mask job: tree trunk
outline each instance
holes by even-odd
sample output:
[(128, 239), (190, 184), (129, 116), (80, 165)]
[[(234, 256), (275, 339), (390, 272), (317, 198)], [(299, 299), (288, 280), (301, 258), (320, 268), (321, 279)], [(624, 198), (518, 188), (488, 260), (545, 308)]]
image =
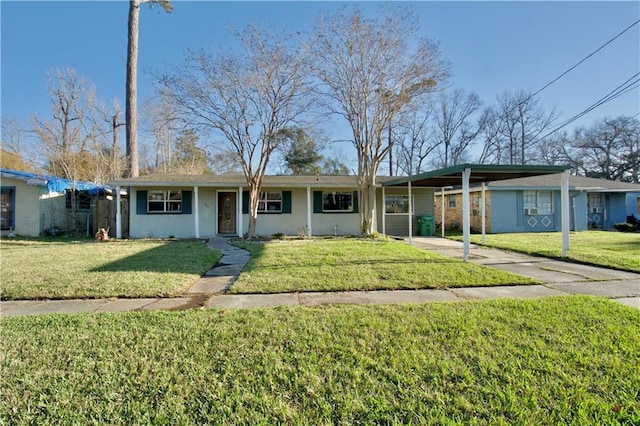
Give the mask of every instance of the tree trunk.
[(140, 0), (130, 0), (129, 14), (128, 19), (128, 40), (127, 63), (126, 88), (126, 145), (127, 167), (127, 177), (135, 177), (139, 176), (138, 152), (137, 133), (137, 68), (138, 46), (139, 18)]
[(257, 222), (259, 198), (260, 193), (259, 189), (260, 189), (259, 185), (254, 184), (250, 184), (249, 189), (249, 223), (247, 235), (247, 238), (252, 238), (256, 236), (257, 228)]

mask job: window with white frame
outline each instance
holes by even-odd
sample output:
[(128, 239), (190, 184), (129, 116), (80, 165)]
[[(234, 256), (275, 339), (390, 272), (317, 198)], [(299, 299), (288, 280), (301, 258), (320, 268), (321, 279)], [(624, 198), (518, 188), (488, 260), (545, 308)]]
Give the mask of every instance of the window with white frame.
[(147, 212), (150, 213), (182, 213), (182, 191), (149, 191), (147, 201), (148, 199)]
[(552, 191), (523, 191), (524, 206), (525, 211), (530, 215), (534, 214), (537, 215), (544, 215), (553, 214)]
[(258, 208), (258, 212), (265, 213), (282, 213), (282, 192), (262, 192), (259, 199)]
[(323, 212), (349, 212), (353, 211), (353, 192), (323, 192)]
[[(385, 195), (385, 213), (390, 215), (395, 214), (409, 214), (409, 195)], [(414, 198), (412, 195), (412, 205), (414, 205)], [(415, 211), (414, 207), (411, 211)]]
[(448, 208), (453, 209), (457, 208), (456, 207), (456, 194), (451, 194), (449, 195), (448, 196)]
[(589, 213), (602, 213), (603, 209), (603, 198), (601, 193), (587, 193), (587, 205)]

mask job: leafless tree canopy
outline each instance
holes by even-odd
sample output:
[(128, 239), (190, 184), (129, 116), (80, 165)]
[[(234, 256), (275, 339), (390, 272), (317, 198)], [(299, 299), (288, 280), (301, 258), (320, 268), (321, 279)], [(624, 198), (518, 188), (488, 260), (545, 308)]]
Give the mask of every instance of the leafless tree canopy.
[(414, 40), (418, 27), (411, 15), (398, 9), (389, 9), (381, 18), (367, 19), (359, 9), (351, 13), (344, 12), (319, 20), (311, 46), (315, 60), (315, 74), (322, 83), (320, 90), (328, 100), (326, 104), (329, 110), (343, 117), (350, 125), (358, 158), (358, 174), (360, 179), (361, 201), (361, 232), (371, 234), (375, 229), (375, 178), (381, 163), (389, 153), (390, 146), (388, 139), (383, 137), (383, 133), (395, 117), (414, 100), (433, 91), (437, 84), (446, 77), (447, 66), (440, 58), (437, 44), (424, 39)]
[(254, 27), (250, 27), (238, 36), (245, 50), (245, 56), (220, 53), (215, 55), (205, 51), (190, 52), (184, 63), (162, 78), (161, 89), (169, 98), (187, 125), (202, 131), (222, 135), (229, 150), (236, 155), (246, 179), (250, 194), (250, 216), (248, 237), (256, 236), (256, 224), (259, 195), (267, 165), (280, 139), (275, 136), (283, 129), (295, 125), (297, 120), (307, 111), (310, 100), (307, 77), (310, 73), (306, 57), (290, 39), (270, 36)]
[(550, 130), (553, 123), (558, 116), (555, 110), (545, 111), (537, 99), (528, 92), (523, 91), (515, 92), (508, 91), (498, 95), (496, 105), (487, 109), (485, 113), (486, 124), (485, 133), (485, 144), (480, 159), (481, 163), (504, 164), (525, 164), (534, 157), (537, 144), (541, 142), (541, 138)]

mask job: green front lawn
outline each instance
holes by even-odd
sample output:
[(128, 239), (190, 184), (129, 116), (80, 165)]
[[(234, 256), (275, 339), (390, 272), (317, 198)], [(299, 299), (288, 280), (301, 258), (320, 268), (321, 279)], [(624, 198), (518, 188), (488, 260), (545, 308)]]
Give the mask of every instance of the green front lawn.
[(252, 243), (240, 242), (235, 244), (251, 252), (251, 259), (230, 290), (231, 293), (269, 293), (315, 291), (334, 291), (431, 288), (525, 284), (537, 283), (532, 279), (446, 257), (413, 247), (401, 242), (366, 239), (337, 238), (333, 239), (323, 239), (280, 241), (265, 243)]
[(78, 298), (175, 296), (186, 290), (220, 258), (220, 254), (206, 247), (201, 241), (149, 241), (145, 240), (97, 242), (90, 240), (17, 240), (3, 239), (0, 245), (2, 264), (0, 275), (2, 286), (2, 299)]
[(640, 323), (637, 310), (600, 298), (571, 296), (536, 300), (512, 300), (396, 306), (333, 306), (318, 308), (282, 308), (263, 310), (193, 310), (178, 312), (136, 312), (120, 314), (53, 315), (3, 318), (0, 325), (0, 424), (12, 424), (526, 424), (640, 424), (638, 357), (640, 350)]
[[(640, 272), (640, 233), (627, 233), (607, 231), (584, 231), (570, 233), (570, 248), (568, 254), (569, 259), (591, 264), (636, 272)], [(556, 258), (562, 257), (562, 235), (559, 231), (552, 233), (524, 233), (502, 234), (486, 234), (486, 246), (518, 251), (534, 255)], [(481, 244), (481, 235), (471, 235), (471, 243)], [(454, 236), (455, 239), (462, 240), (462, 236)]]

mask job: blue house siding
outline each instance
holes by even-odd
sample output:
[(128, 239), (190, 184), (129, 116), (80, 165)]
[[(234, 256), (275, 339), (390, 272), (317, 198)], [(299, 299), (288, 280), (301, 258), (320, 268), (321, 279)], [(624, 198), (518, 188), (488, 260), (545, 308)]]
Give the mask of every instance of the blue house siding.
[[(553, 213), (546, 215), (525, 215), (523, 201), (523, 190), (492, 190), (489, 194), (491, 201), (491, 233), (545, 232), (561, 231), (561, 191), (553, 191)], [(587, 230), (586, 206), (586, 194), (570, 190), (570, 229), (575, 230)]]
[(582, 192), (575, 192), (571, 191), (570, 194), (571, 214), (570, 215), (571, 225), (571, 229), (580, 231), (582, 230), (586, 230), (588, 226), (586, 207), (587, 205), (587, 198), (586, 193)]
[(523, 232), (524, 228), (523, 226), (522, 217), (516, 214), (516, 211), (523, 211), (517, 208), (517, 202), (516, 191), (491, 191), (489, 195), (491, 200), (491, 232), (496, 233)]
[(627, 198), (625, 193), (608, 193), (608, 198), (605, 202), (605, 209), (608, 213), (605, 222), (605, 229), (613, 229), (613, 225), (616, 223), (625, 222), (628, 214), (626, 199)]
[(633, 214), (637, 216), (640, 215), (640, 213), (638, 205), (638, 199), (640, 196), (640, 192), (635, 192), (631, 193), (627, 193), (626, 196), (626, 207), (627, 215), (629, 215)]

